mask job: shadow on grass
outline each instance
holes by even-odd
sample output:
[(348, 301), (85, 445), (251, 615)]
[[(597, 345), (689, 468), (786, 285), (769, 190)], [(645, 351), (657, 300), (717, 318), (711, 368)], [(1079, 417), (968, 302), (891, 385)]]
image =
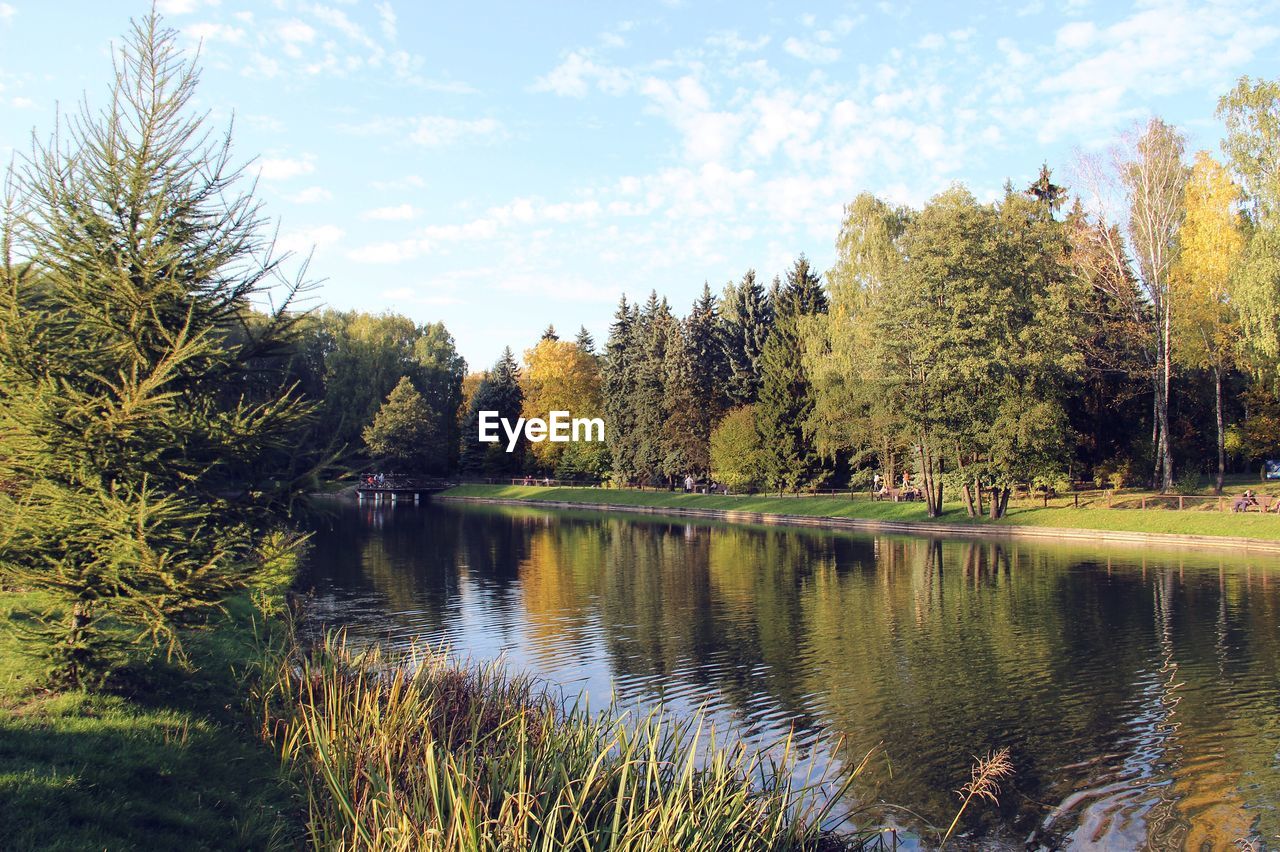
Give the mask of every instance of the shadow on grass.
[[(0, 835), (4, 849), (251, 849), (296, 848), (301, 838), (302, 811), (296, 791), (283, 776), (272, 748), (256, 739), (244, 705), (243, 680), (256, 649), (246, 601), (206, 630), (195, 631), (187, 640), (195, 672), (157, 659), (122, 669), (104, 693), (51, 693), (30, 689), (30, 676), (14, 677), (12, 656), (3, 664), (9, 683), (0, 682)], [(12, 637), (6, 637), (0, 656), (15, 650)], [(28, 656), (24, 665), (39, 665)]]

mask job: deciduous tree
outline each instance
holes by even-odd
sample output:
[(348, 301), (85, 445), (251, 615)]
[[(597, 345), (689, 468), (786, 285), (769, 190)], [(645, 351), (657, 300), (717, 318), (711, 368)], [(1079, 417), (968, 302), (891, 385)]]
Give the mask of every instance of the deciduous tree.
[(1244, 241), (1239, 212), (1240, 192), (1225, 169), (1203, 150), (1197, 154), (1185, 191), (1185, 217), (1179, 233), (1179, 257), (1172, 276), (1178, 346), (1177, 359), (1182, 365), (1209, 370), (1214, 379), (1217, 457), (1216, 490), (1220, 494), (1224, 484), (1226, 460), (1223, 391), (1223, 376), (1233, 363), (1239, 331), (1231, 291), (1231, 284), (1244, 249)]

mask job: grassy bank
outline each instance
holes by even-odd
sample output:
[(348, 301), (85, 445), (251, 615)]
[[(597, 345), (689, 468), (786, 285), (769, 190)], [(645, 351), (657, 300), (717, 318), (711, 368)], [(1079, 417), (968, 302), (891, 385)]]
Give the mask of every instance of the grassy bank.
[[(568, 705), (551, 688), (491, 665), (457, 666), (442, 658), (388, 659), (374, 653), (354, 654), (335, 644), (302, 649), (278, 634), (268, 647), (259, 636), (260, 615), (247, 597), (232, 600), (228, 614), (183, 637), (194, 669), (154, 661), (126, 666), (101, 693), (41, 689), (40, 660), (27, 655), (12, 629), (0, 633), (0, 843), (5, 850), (244, 849), (348, 848), (464, 852), (577, 849), (814, 851), (883, 849), (890, 836), (876, 832), (834, 834), (821, 826), (839, 796), (832, 780), (820, 789), (795, 780), (812, 774), (785, 744), (765, 755), (718, 736), (697, 717), (640, 716)], [(28, 593), (0, 592), (0, 612), (11, 626), (48, 602)]]
[[(278, 755), (257, 736), (257, 725), (246, 707), (245, 674), (262, 652), (255, 630), (255, 609), (246, 595), (231, 602), (228, 615), (215, 615), (207, 629), (191, 631), (184, 638), (195, 672), (158, 660), (130, 665), (116, 674), (103, 692), (48, 691), (40, 687), (43, 661), (29, 653), (29, 644), (10, 630), (0, 631), (0, 845), (6, 849), (109, 850), (138, 849), (293, 849), (304, 836), (304, 809), (296, 791), (282, 776)], [(0, 618), (11, 625), (49, 602), (31, 593), (0, 592)]]
[(929, 519), (921, 502), (872, 501), (867, 495), (845, 496), (782, 497), (771, 495), (732, 496), (589, 488), (487, 485), (461, 485), (443, 493), (447, 496), (569, 502), (586, 506), (607, 505), (703, 509), (901, 522), (1027, 526), (1033, 527), (1134, 532), (1280, 540), (1280, 516), (1269, 514), (1160, 509), (1133, 509), (1023, 505), (1011, 505), (1007, 515), (999, 521), (969, 518), (960, 503), (948, 504), (942, 518)]

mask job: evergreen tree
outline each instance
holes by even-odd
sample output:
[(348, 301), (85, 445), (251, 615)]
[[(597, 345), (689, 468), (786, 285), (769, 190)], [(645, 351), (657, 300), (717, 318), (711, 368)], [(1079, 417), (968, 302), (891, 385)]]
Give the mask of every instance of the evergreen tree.
[(761, 437), (764, 465), (771, 487), (794, 490), (802, 485), (817, 484), (824, 476), (821, 457), (803, 431), (814, 406), (813, 392), (803, 365), (804, 341), (802, 323), (804, 317), (827, 312), (827, 300), (819, 278), (810, 268), (806, 257), (801, 255), (787, 275), (787, 285), (778, 291), (774, 328), (761, 354), (762, 384), (755, 417)]
[(543, 340), (558, 341), (559, 337), (553, 324), (549, 324), (542, 334), (540, 339)]
[(508, 453), (505, 432), (500, 426), (497, 430), (499, 439), (496, 443), (479, 441), (479, 411), (495, 411), (498, 419), (504, 419), (513, 425), (521, 416), (523, 397), (520, 380), (520, 369), (510, 348), (506, 347), (494, 367), (486, 373), (472, 399), (462, 438), (461, 469), (467, 473), (496, 477), (513, 476), (522, 471), (526, 446), (522, 437), (512, 452)]
[(596, 355), (594, 338), (585, 326), (581, 326), (576, 336), (575, 341), (576, 345), (585, 353), (592, 356)]
[(726, 286), (722, 303), (721, 326), (721, 345), (725, 375), (724, 393), (727, 405), (747, 405), (755, 402), (759, 394), (761, 377), (760, 356), (773, 325), (773, 306), (763, 287), (757, 282), (755, 270), (748, 270), (740, 284), (735, 285), (731, 282)]
[(638, 357), (636, 363), (636, 382), (634, 394), (636, 465), (637, 472), (644, 479), (651, 482), (660, 481), (664, 475), (664, 463), (667, 453), (667, 432), (664, 426), (667, 409), (664, 404), (666, 396), (666, 357), (677, 323), (665, 298), (660, 301), (653, 290), (641, 313), (637, 331)]
[(296, 284), (271, 316), (250, 321), (250, 305), (281, 272), (253, 196), (239, 192), (241, 172), (230, 163), (229, 140), (209, 136), (202, 116), (189, 114), (198, 76), (154, 14), (135, 24), (120, 53), (110, 104), (101, 112), (85, 110), (13, 175), (24, 215), (5, 221), (4, 247), (24, 254), (24, 264), (6, 257), (0, 275), (0, 476), (0, 582), (46, 591), (57, 604), (36, 631), (51, 639), (54, 674), (74, 685), (93, 681), (123, 650), (101, 626), (108, 623), (134, 632), (133, 640), (157, 642), (179, 651), (177, 627), (251, 583), (282, 553), (288, 539), (269, 532), (300, 494), (315, 487), (317, 470), (297, 446), (307, 409), (287, 388), (246, 396), (254, 363), (286, 353), (296, 320), (288, 311)]
[(710, 469), (709, 443), (711, 424), (711, 412), (714, 408), (715, 388), (707, 386), (698, 375), (697, 352), (691, 329), (692, 315), (686, 323), (673, 322), (667, 325), (663, 377), (663, 451), (661, 471), (671, 482), (689, 474), (702, 475)]
[(363, 437), (371, 452), (393, 463), (397, 473), (421, 473), (431, 465), (434, 446), (440, 442), (439, 421), (433, 414), (424, 398), (414, 386), (408, 376), (401, 378), (371, 423), (363, 432)]
[(612, 460), (614, 477), (621, 482), (631, 482), (639, 475), (636, 464), (635, 396), (637, 363), (640, 354), (638, 345), (639, 319), (635, 307), (628, 304), (624, 295), (620, 300), (610, 331), (602, 366), (602, 390), (606, 437)]

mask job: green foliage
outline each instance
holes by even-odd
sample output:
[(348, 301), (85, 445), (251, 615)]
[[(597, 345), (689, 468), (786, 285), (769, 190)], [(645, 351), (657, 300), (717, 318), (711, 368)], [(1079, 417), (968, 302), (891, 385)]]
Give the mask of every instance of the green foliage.
[(762, 383), (759, 402), (755, 408), (757, 428), (760, 432), (764, 463), (768, 484), (773, 488), (794, 490), (802, 485), (816, 485), (826, 476), (821, 458), (805, 434), (805, 428), (814, 406), (814, 397), (803, 362), (806, 340), (803, 333), (805, 317), (827, 311), (827, 299), (818, 276), (811, 271), (806, 258), (802, 254), (788, 273), (786, 286), (780, 292), (775, 304), (775, 324), (761, 355)]
[(639, 437), (636, 427), (634, 396), (637, 387), (640, 329), (639, 315), (636, 306), (628, 304), (624, 295), (620, 300), (610, 331), (602, 366), (602, 391), (607, 443), (611, 457), (614, 478), (620, 482), (628, 482), (638, 477), (637, 450)]
[(451, 335), (441, 322), (418, 326), (402, 315), (328, 310), (304, 318), (290, 371), (306, 395), (319, 403), (315, 436), (352, 457), (366, 454), (362, 434), (402, 377), (409, 377), (424, 399), (437, 430), (437, 437), (425, 450), (424, 465), (432, 471), (447, 472), (456, 469), (460, 435), (458, 415), (462, 399), (462, 382), (467, 365), (457, 352)]
[(1248, 198), (1252, 217), (1257, 224), (1274, 227), (1280, 212), (1280, 81), (1257, 79), (1243, 76), (1232, 90), (1219, 99), (1217, 113), (1228, 129), (1222, 147)]
[(1241, 454), (1248, 460), (1261, 460), (1271, 458), (1280, 458), (1280, 398), (1266, 387), (1255, 387), (1245, 393), (1245, 399), (1249, 414), (1239, 429)]
[(892, 208), (865, 192), (844, 208), (846, 217), (837, 240), (837, 262), (827, 276), (832, 300), (828, 313), (807, 317), (802, 328), (806, 340), (803, 361), (814, 390), (814, 406), (806, 426), (816, 449), (829, 459), (845, 455), (854, 469), (853, 477), (869, 479), (874, 475), (864, 467), (873, 461), (889, 481), (897, 481), (898, 464), (910, 443), (904, 424), (882, 390), (877, 360), (868, 356), (874, 349), (876, 320), (873, 316), (882, 302), (882, 290), (901, 270), (903, 260), (899, 244), (909, 217), (906, 210)]
[(410, 379), (405, 375), (389, 395), (370, 425), (363, 431), (363, 437), (371, 452), (392, 462), (397, 473), (422, 473), (429, 467), (429, 455), (432, 447), (438, 445), (440, 438), (440, 424)]
[(508, 346), (493, 367), (484, 377), (472, 398), (467, 418), (463, 426), (461, 468), (464, 472), (496, 477), (517, 475), (522, 469), (526, 445), (523, 437), (512, 452), (508, 453), (505, 433), (499, 428), (499, 441), (495, 443), (482, 443), (478, 439), (479, 411), (496, 411), (498, 417), (514, 425), (521, 416), (523, 401), (520, 369)]
[(731, 410), (717, 425), (710, 438), (711, 479), (726, 486), (732, 491), (753, 491), (765, 483), (764, 458), (752, 406), (744, 406)]
[(250, 583), (262, 565), (257, 553), (260, 532), (276, 524), (300, 494), (314, 487), (325, 460), (298, 448), (310, 409), (290, 387), (248, 390), (257, 362), (287, 352), (297, 321), (286, 312), (299, 285), (288, 288), (278, 312), (254, 318), (248, 304), (281, 274), (252, 196), (236, 193), (240, 174), (229, 162), (229, 141), (210, 138), (201, 118), (188, 115), (198, 76), (177, 51), (175, 32), (161, 29), (154, 14), (135, 26), (121, 52), (110, 104), (101, 114), (86, 109), (52, 144), (35, 146), (33, 156), (12, 176), (22, 204), (5, 223), (5, 247), (23, 260), (6, 259), (0, 290), (0, 477), (7, 487), (0, 527), (0, 569), (5, 583), (45, 591), (55, 603), (31, 630), (44, 638), (58, 677), (73, 684), (94, 682), (130, 643), (179, 650), (178, 627)]
[(1069, 320), (1073, 293), (1066, 264), (1066, 240), (1061, 226), (1042, 203), (1009, 190), (999, 207), (981, 205), (959, 186), (933, 199), (908, 225), (901, 240), (905, 261), (872, 299), (874, 366), (888, 405), (911, 437), (932, 515), (940, 511), (939, 479), (950, 465), (952, 482), (999, 487), (1006, 496), (1013, 483), (1048, 477), (1065, 465), (1067, 427), (1061, 401), (1065, 379), (1080, 366)]
[(760, 360), (765, 344), (773, 327), (774, 314), (773, 305), (753, 270), (746, 271), (740, 284), (728, 283), (724, 289), (721, 314), (722, 319), (721, 342), (726, 374), (725, 394), (727, 404), (733, 406), (749, 405), (757, 400), (760, 392), (762, 371)]
[(668, 396), (681, 416), (687, 419), (690, 438), (676, 437), (681, 441), (689, 440), (688, 463), (683, 472), (705, 473), (709, 467), (708, 445), (713, 427), (726, 410), (726, 387), (730, 371), (723, 346), (723, 326), (718, 300), (705, 282), (702, 292), (682, 324), (682, 345), (678, 352), (688, 362), (669, 370), (669, 376), (683, 384), (668, 391)]

